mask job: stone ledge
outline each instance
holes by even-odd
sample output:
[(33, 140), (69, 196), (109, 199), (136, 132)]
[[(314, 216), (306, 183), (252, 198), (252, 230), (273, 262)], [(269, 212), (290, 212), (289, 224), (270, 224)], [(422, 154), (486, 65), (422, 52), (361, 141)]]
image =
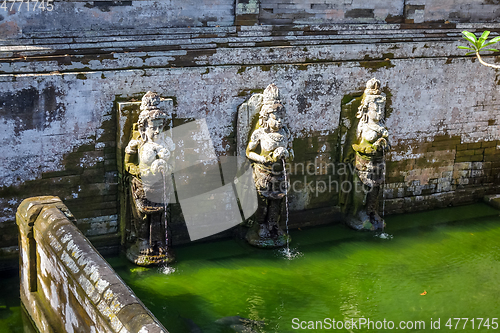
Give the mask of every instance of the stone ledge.
[(495, 194), (497, 195), (488, 195), (484, 197), (484, 201), (493, 207), (500, 210), (500, 194)]
[[(46, 196), (26, 199), (20, 205), (16, 216), (20, 234), (20, 254), (21, 300), (40, 332), (63, 332), (69, 327), (77, 328), (81, 331), (112, 332), (144, 332), (167, 333), (167, 331), (142, 304), (128, 287), (122, 281), (68, 217), (73, 216), (59, 198)], [(69, 307), (71, 310), (72, 316), (65, 315), (64, 311), (68, 312)], [(134, 309), (132, 317), (130, 314), (130, 308)]]
[[(140, 29), (69, 32), (55, 34), (51, 32), (30, 33), (18, 39), (5, 39), (0, 42), (1, 73), (26, 73), (87, 72), (105, 70), (164, 67), (280, 64), (284, 58), (288, 63), (306, 63), (341, 61), (370, 61), (444, 57), (449, 58), (465, 56), (463, 50), (458, 50), (457, 46), (462, 45), (461, 32), (464, 28), (474, 31), (482, 29), (475, 25), (456, 25), (430, 24), (417, 28), (411, 25), (385, 24), (375, 25), (345, 24), (324, 26), (305, 25), (301, 26), (272, 26), (203, 28)], [(500, 30), (500, 24), (489, 24), (489, 29)]]

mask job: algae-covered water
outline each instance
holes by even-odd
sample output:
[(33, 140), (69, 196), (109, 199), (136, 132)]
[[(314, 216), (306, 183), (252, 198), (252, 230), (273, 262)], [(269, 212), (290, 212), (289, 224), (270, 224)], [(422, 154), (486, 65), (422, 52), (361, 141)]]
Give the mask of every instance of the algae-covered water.
[(25, 333), (30, 332), (29, 327), (31, 324), (29, 320), (26, 316), (21, 306), (19, 295), (19, 279), (17, 271), (8, 271), (6, 272), (0, 272), (0, 333)]
[[(114, 258), (109, 261), (124, 280), (171, 333), (194, 332), (274, 332), (329, 331), (332, 324), (344, 327), (342, 332), (390, 331), (391, 326), (399, 331), (439, 331), (492, 332), (500, 329), (500, 213), (484, 204), (475, 205), (406, 215), (388, 217), (386, 231), (391, 237), (375, 237), (373, 233), (352, 231), (341, 225), (319, 227), (291, 231), (293, 250), (300, 253), (292, 260), (285, 259), (278, 250), (263, 250), (250, 247), (243, 241), (229, 240), (212, 243), (203, 243), (175, 248), (177, 260), (169, 274), (157, 268), (149, 269), (135, 267), (121, 258)], [(250, 320), (240, 320), (234, 316), (239, 316)], [(468, 318), (455, 320), (449, 318)]]
[[(341, 225), (319, 227), (291, 231), (293, 253), (300, 253), (292, 260), (287, 260), (278, 250), (263, 250), (250, 247), (244, 241), (232, 240), (175, 247), (177, 259), (170, 274), (156, 268), (147, 269), (131, 265), (124, 258), (118, 257), (107, 259), (120, 275), (171, 333), (196, 332), (281, 332), (313, 331), (322, 332), (336, 331), (345, 332), (389, 332), (392, 322), (395, 330), (403, 320), (403, 325), (414, 329), (398, 328), (398, 332), (434, 332), (438, 331), (487, 332), (500, 331), (500, 223), (499, 212), (483, 204), (427, 212), (388, 217), (386, 232), (393, 237), (375, 237), (373, 233), (356, 232)], [(20, 307), (17, 274), (0, 275), (0, 333), (23, 332), (23, 314)], [(344, 329), (328, 329), (341, 323)], [(239, 320), (238, 316), (250, 320)]]

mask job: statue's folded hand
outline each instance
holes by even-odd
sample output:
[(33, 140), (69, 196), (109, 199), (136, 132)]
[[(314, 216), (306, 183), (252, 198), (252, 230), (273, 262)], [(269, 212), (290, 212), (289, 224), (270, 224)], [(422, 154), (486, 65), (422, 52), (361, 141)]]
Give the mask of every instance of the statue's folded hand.
[(376, 150), (385, 150), (389, 148), (389, 146), (388, 142), (386, 138), (382, 137), (383, 138), (379, 138), (373, 145), (378, 149)]
[(125, 152), (128, 154), (133, 154), (137, 153), (139, 145), (140, 145), (140, 141), (138, 140), (130, 140), (128, 144), (125, 149)]
[(169, 168), (169, 167), (166, 161), (162, 159), (156, 159), (151, 165), (150, 169), (152, 174), (155, 175), (158, 173), (163, 172), (167, 172)]
[(169, 159), (171, 155), (169, 150), (167, 148), (163, 148), (159, 150), (157, 155), (158, 155), (159, 158), (165, 160), (165, 161)]
[(272, 154), (273, 162), (275, 162), (282, 159), (287, 159), (290, 155), (287, 149), (283, 147), (279, 147), (275, 149)]

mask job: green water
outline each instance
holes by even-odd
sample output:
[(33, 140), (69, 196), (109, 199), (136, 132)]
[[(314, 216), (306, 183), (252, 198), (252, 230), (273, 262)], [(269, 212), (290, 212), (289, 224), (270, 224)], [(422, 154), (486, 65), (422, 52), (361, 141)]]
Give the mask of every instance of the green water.
[[(176, 248), (177, 263), (173, 265), (175, 272), (166, 275), (157, 269), (138, 268), (128, 263), (122, 258), (112, 258), (110, 262), (124, 280), (171, 333), (177, 333), (197, 331), (194, 323), (204, 332), (235, 332), (229, 326), (216, 323), (219, 318), (238, 315), (242, 317), (265, 322), (264, 326), (248, 326), (257, 332), (292, 332), (313, 330), (293, 330), (304, 320), (303, 327), (307, 327), (310, 321), (322, 321), (327, 324), (316, 332), (327, 331), (332, 319), (351, 322), (362, 317), (374, 321), (393, 321), (396, 329), (400, 321), (424, 321), (425, 328), (397, 331), (439, 331), (431, 328), (430, 322), (440, 319), (440, 331), (483, 332), (500, 331), (492, 322), (500, 322), (500, 305), (500, 218), (497, 211), (483, 204), (413, 214), (388, 217), (386, 231), (393, 239), (376, 238), (372, 233), (357, 232), (338, 225), (291, 231), (292, 247), (303, 255), (289, 261), (276, 250), (263, 250), (250, 247), (243, 241), (230, 240), (212, 243), (190, 245)], [(475, 319), (473, 330), (471, 318), (489, 318), (490, 329), (484, 326), (478, 329), (479, 319)], [(375, 331), (365, 326), (361, 327), (350, 332)], [(448, 318), (463, 318), (455, 330), (456, 320), (447, 323)]]
[(0, 333), (24, 333), (23, 322), (23, 311), (21, 307), (19, 295), (19, 280), (17, 272), (13, 271), (0, 273)]
[[(315, 331), (311, 329), (293, 330), (302, 322), (307, 329), (308, 321), (354, 320), (365, 318), (374, 321), (393, 321), (396, 329), (400, 321), (423, 321), (426, 329), (397, 329), (401, 332), (434, 332), (439, 331), (496, 332), (492, 318), (500, 318), (500, 218), (497, 211), (482, 204), (414, 214), (388, 217), (386, 231), (393, 239), (375, 238), (372, 233), (355, 232), (340, 225), (292, 231), (292, 248), (303, 254), (290, 261), (277, 251), (252, 248), (243, 241), (232, 240), (179, 247), (175, 249), (178, 261), (173, 266), (177, 271), (167, 275), (158, 270), (137, 267), (118, 257), (108, 259), (110, 263), (160, 321), (173, 333), (193, 332), (216, 333), (235, 332), (229, 325), (215, 323), (220, 318), (237, 315), (254, 320), (264, 321), (266, 325), (246, 325), (255, 332), (280, 332)], [(0, 274), (0, 333), (12, 333), (23, 332), (23, 312), (20, 306), (17, 273)], [(478, 329), (479, 319), (476, 319), (472, 330), (471, 318), (487, 318), (491, 327)], [(354, 328), (350, 332), (391, 331), (387, 329), (360, 328), (357, 321), (358, 329)], [(467, 323), (462, 319), (455, 330), (456, 320), (449, 322), (452, 326), (446, 326), (447, 319), (453, 317), (470, 319)], [(433, 321), (440, 319), (440, 330), (430, 328), (431, 317)], [(317, 326), (317, 332), (334, 331)]]

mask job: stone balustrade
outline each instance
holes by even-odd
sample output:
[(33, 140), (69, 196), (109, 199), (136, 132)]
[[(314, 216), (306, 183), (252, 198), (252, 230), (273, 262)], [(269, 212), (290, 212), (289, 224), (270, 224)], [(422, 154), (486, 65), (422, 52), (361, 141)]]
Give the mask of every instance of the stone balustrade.
[(168, 333), (165, 329), (119, 277), (74, 224), (75, 220), (71, 213), (58, 197), (50, 196), (43, 196), (25, 199), (17, 209), (16, 220), (19, 229), (21, 301), (39, 332), (79, 332), (94, 333), (115, 332)]

